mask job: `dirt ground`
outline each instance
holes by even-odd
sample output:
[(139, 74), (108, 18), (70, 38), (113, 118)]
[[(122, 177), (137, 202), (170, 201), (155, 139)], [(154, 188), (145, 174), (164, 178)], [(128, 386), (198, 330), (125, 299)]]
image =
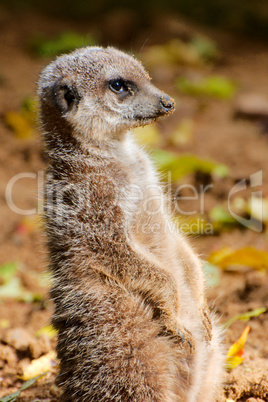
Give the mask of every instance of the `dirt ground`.
[[(13, 199), (16, 206), (22, 209), (36, 208), (36, 195), (38, 191), (38, 179), (44, 166), (41, 144), (38, 133), (27, 139), (18, 139), (5, 123), (3, 116), (11, 110), (18, 110), (24, 98), (35, 94), (35, 86), (40, 70), (49, 61), (32, 55), (27, 46), (30, 37), (37, 32), (53, 35), (64, 30), (76, 30), (81, 33), (89, 31), (89, 24), (64, 21), (36, 14), (15, 15), (2, 9), (0, 19), (0, 52), (1, 56), (0, 71), (0, 102), (1, 106), (0, 131), (1, 144), (0, 151), (0, 226), (0, 264), (15, 261), (19, 262), (19, 277), (25, 289), (43, 295), (37, 301), (29, 303), (8, 299), (0, 301), (0, 398), (18, 390), (23, 381), (19, 378), (22, 368), (32, 360), (54, 349), (56, 340), (43, 336), (35, 338), (36, 331), (48, 325), (53, 308), (47, 294), (49, 285), (39, 285), (38, 280), (46, 270), (46, 255), (42, 232), (37, 225), (29, 225), (21, 225), (23, 218), (21, 214), (13, 212), (7, 204), (5, 196), (6, 187), (12, 177), (25, 171), (36, 175), (18, 180), (14, 187)], [(201, 157), (208, 157), (227, 165), (231, 171), (228, 179), (214, 180), (212, 190), (205, 197), (205, 213), (213, 206), (226, 201), (230, 189), (234, 183), (258, 171), (263, 170), (263, 195), (268, 197), (268, 136), (263, 122), (234, 118), (236, 97), (230, 101), (196, 99), (179, 93), (174, 86), (174, 75), (183, 70), (192, 73), (192, 68), (184, 66), (177, 70), (167, 69), (161, 72), (157, 68), (150, 70), (154, 83), (177, 99), (177, 109), (171, 118), (160, 123), (165, 136), (184, 117), (194, 120), (194, 134), (191, 142), (177, 147), (178, 152), (193, 153)], [(237, 340), (247, 324), (251, 328), (245, 348), (245, 360), (240, 366), (225, 374), (217, 401), (222, 402), (229, 398), (236, 401), (268, 401), (268, 311), (246, 323), (238, 320), (229, 327), (225, 335), (226, 350)], [(230, 33), (211, 30), (185, 24), (187, 28), (207, 35), (216, 41), (222, 53), (221, 61), (207, 68), (210, 73), (224, 75), (239, 84), (239, 95), (253, 92), (267, 97), (268, 83), (268, 53), (265, 44), (253, 42), (248, 38), (234, 37)], [(208, 289), (209, 302), (219, 316), (221, 324), (238, 313), (242, 313), (261, 307), (268, 307), (268, 275), (248, 269), (242, 272), (222, 272), (219, 285)], [(201, 236), (191, 239), (192, 243), (204, 259), (214, 250), (226, 246), (237, 248), (249, 246), (267, 250), (268, 241), (267, 232), (257, 233), (250, 229), (237, 228), (212, 236)], [(153, 16), (150, 28), (133, 34), (130, 45), (122, 40), (114, 28), (106, 24), (102, 44), (114, 42), (127, 49), (132, 48), (138, 55), (146, 40), (146, 46), (159, 42), (163, 43), (173, 37), (182, 21), (169, 16), (163, 16), (161, 22), (161, 34), (158, 29), (159, 17)], [(22, 393), (18, 401), (58, 401), (59, 391), (54, 382), (57, 368)], [(101, 29), (104, 21), (96, 21), (93, 29)], [(186, 208), (193, 207), (190, 200)]]

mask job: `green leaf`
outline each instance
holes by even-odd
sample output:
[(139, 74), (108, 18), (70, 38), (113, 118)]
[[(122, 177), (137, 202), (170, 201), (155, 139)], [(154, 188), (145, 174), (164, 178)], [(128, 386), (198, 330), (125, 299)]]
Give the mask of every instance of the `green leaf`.
[(141, 55), (142, 61), (150, 66), (155, 65), (169, 65), (176, 64), (180, 65), (199, 66), (204, 64), (202, 59), (198, 53), (195, 47), (190, 44), (191, 43), (186, 43), (180, 39), (176, 38), (162, 45), (154, 45), (149, 47), (143, 51)]
[(236, 321), (239, 320), (243, 321), (247, 321), (251, 318), (253, 317), (257, 317), (263, 313), (267, 311), (268, 310), (264, 307), (263, 307), (245, 313), (239, 314), (236, 315), (231, 318), (222, 325), (222, 328), (225, 329), (229, 327), (231, 325)]
[(219, 49), (217, 47), (216, 43), (210, 39), (202, 36), (196, 36), (191, 40), (190, 44), (195, 50), (200, 57), (206, 61), (209, 61), (218, 59), (220, 55)]
[(15, 262), (11, 262), (3, 264), (0, 267), (0, 278), (1, 278), (3, 282), (6, 282), (13, 278), (16, 273), (18, 269), (18, 264)]
[(171, 164), (175, 162), (178, 158), (175, 154), (168, 151), (157, 149), (158, 150), (154, 150), (150, 153), (152, 157), (157, 163), (157, 164), (160, 168), (164, 170), (165, 169)]
[(203, 270), (207, 286), (210, 287), (215, 287), (219, 284), (220, 280), (220, 269), (216, 266), (207, 262), (203, 265)]
[(200, 171), (206, 173), (213, 174), (219, 177), (226, 177), (229, 171), (227, 166), (219, 164), (214, 161), (206, 159), (202, 159), (194, 155), (185, 154), (180, 156), (170, 152), (161, 150), (156, 150), (151, 153), (154, 160), (155, 159), (161, 171), (165, 172), (170, 171), (172, 176), (172, 181), (177, 181), (188, 174), (194, 173)]
[(35, 377), (29, 380), (24, 382), (20, 389), (14, 393), (11, 394), (4, 397), (0, 398), (0, 402), (12, 402), (16, 401), (22, 391), (28, 388), (36, 382), (39, 378), (43, 377), (46, 373), (42, 373), (42, 374)]
[(220, 76), (209, 76), (209, 77), (193, 81), (185, 77), (180, 77), (176, 80), (176, 84), (179, 90), (183, 93), (194, 96), (202, 96), (215, 98), (220, 99), (230, 99), (234, 95), (236, 87), (233, 82), (224, 77)]
[(232, 215), (228, 212), (221, 206), (216, 206), (209, 212), (209, 216), (211, 220), (211, 221), (220, 223), (225, 224), (237, 224), (237, 220), (236, 219), (232, 217)]
[(31, 96), (26, 96), (23, 100), (21, 104), (21, 109), (31, 113), (37, 113), (38, 105), (37, 107), (38, 103), (37, 99)]
[(30, 45), (33, 52), (40, 56), (47, 57), (54, 57), (60, 54), (69, 52), (77, 48), (81, 47), (94, 45), (96, 42), (94, 38), (90, 34), (86, 35), (81, 35), (75, 32), (63, 32), (58, 36), (53, 39), (49, 40), (41, 36), (36, 36), (32, 41)]
[(39, 301), (43, 298), (39, 294), (28, 291), (23, 287), (21, 283), (20, 278), (16, 277), (13, 277), (4, 284), (0, 286), (0, 299), (10, 299), (8, 298), (14, 299), (19, 301), (28, 302), (30, 303), (34, 301)]

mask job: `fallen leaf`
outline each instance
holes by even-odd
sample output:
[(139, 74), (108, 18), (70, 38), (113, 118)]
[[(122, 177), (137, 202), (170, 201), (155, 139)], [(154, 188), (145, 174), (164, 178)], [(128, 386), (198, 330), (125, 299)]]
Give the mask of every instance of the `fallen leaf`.
[(14, 299), (16, 300), (30, 303), (34, 301), (39, 301), (43, 298), (40, 294), (31, 292), (26, 290), (23, 286), (19, 277), (13, 277), (0, 286), (0, 299)]
[(13, 278), (16, 273), (18, 270), (18, 263), (16, 262), (7, 262), (9, 263), (5, 263), (0, 266), (0, 277), (2, 282), (6, 282)]
[(168, 64), (166, 65), (174, 64), (194, 66), (199, 66), (203, 64), (203, 61), (195, 46), (191, 46), (191, 44), (183, 42), (183, 41), (177, 38), (170, 41), (162, 45), (157, 45), (151, 46), (144, 50), (140, 56), (143, 62), (150, 65), (155, 65)]
[(195, 155), (188, 154), (180, 155), (175, 154), (168, 151), (160, 150), (155, 150), (150, 153), (157, 163), (157, 165), (161, 171), (167, 172), (171, 172), (171, 177), (173, 181), (177, 181), (188, 174), (194, 173), (198, 171), (211, 174), (220, 177), (226, 177), (229, 171), (227, 166), (218, 163), (212, 160), (204, 159), (199, 158)]
[(203, 270), (207, 287), (216, 287), (220, 282), (220, 273), (221, 275), (220, 269), (216, 266), (207, 262), (203, 265)]
[(0, 328), (5, 329), (9, 328), (11, 324), (9, 320), (5, 319), (0, 319)]
[(268, 269), (268, 252), (261, 250), (256, 249), (253, 247), (246, 247), (238, 250), (234, 250), (228, 247), (225, 247), (217, 251), (212, 252), (208, 258), (209, 262), (218, 266), (224, 270), (230, 269), (235, 270), (235, 269), (239, 270), (239, 267), (249, 267), (260, 271)]
[(69, 52), (76, 49), (76, 48), (95, 45), (96, 41), (95, 38), (90, 34), (85, 35), (81, 35), (75, 32), (63, 32), (57, 36), (52, 39), (48, 39), (44, 36), (38, 35), (31, 39), (30, 47), (33, 52), (38, 55), (44, 57), (54, 57), (60, 54)]
[(37, 331), (36, 331), (35, 335), (36, 337), (40, 337), (41, 335), (45, 335), (50, 339), (52, 339), (57, 335), (58, 331), (51, 325), (47, 325), (49, 326), (45, 326)]
[(215, 98), (220, 99), (230, 99), (234, 95), (236, 87), (233, 82), (224, 77), (218, 76), (210, 76), (206, 78), (195, 80), (190, 80), (187, 78), (182, 76), (176, 79), (176, 84), (179, 90), (183, 93), (193, 96), (202, 96)]
[(9, 111), (4, 116), (4, 120), (7, 126), (11, 128), (14, 133), (15, 136), (20, 139), (27, 139), (31, 137), (34, 131), (31, 123), (28, 118), (28, 116), (21, 112)]
[(264, 307), (263, 307), (245, 313), (239, 314), (236, 315), (231, 318), (222, 325), (222, 328), (225, 329), (229, 327), (231, 325), (236, 321), (239, 320), (243, 321), (247, 321), (251, 318), (253, 317), (257, 317), (261, 314), (267, 311), (268, 310)]
[(237, 223), (236, 219), (232, 217), (232, 215), (228, 212), (221, 206), (215, 206), (214, 208), (210, 210), (209, 215), (210, 219), (214, 222), (218, 222), (222, 224), (228, 224), (226, 225), (233, 224), (237, 224)]
[(24, 380), (28, 380), (33, 378), (46, 372), (48, 372), (55, 368), (58, 365), (57, 360), (56, 353), (53, 351), (37, 359), (32, 360), (30, 364), (23, 370), (23, 374), (20, 378)]
[(227, 354), (226, 363), (226, 369), (229, 371), (241, 364), (244, 360), (244, 347), (247, 340), (248, 334), (250, 330), (250, 326), (247, 326), (244, 330), (238, 341), (233, 344), (229, 349)]
[(147, 126), (135, 128), (132, 132), (134, 137), (139, 144), (142, 145), (154, 146), (158, 146), (161, 141), (161, 134), (157, 126), (151, 125), (147, 125)]
[(195, 49), (200, 58), (206, 61), (212, 61), (216, 60), (220, 58), (220, 53), (218, 48), (215, 42), (212, 40), (206, 37), (198, 35), (193, 38), (190, 42), (190, 46)]
[(187, 144), (192, 141), (194, 128), (194, 123), (192, 119), (184, 118), (186, 119), (182, 119), (180, 123), (177, 127), (172, 133), (169, 137), (169, 143), (172, 145), (177, 146)]
[(212, 235), (213, 233), (213, 228), (212, 224), (206, 221), (203, 217), (199, 216), (185, 216), (179, 215), (172, 219), (176, 224), (178, 228), (181, 232), (191, 236), (204, 235)]
[(27, 139), (32, 137), (35, 131), (36, 124), (37, 120), (38, 109), (37, 104), (37, 100), (32, 97), (26, 97), (22, 102), (19, 111), (10, 111), (4, 114), (4, 120), (6, 124), (14, 133), (17, 138), (23, 139)]
[(35, 232), (40, 228), (41, 224), (41, 220), (39, 216), (37, 215), (35, 215), (31, 216), (23, 217), (19, 223), (14, 232), (20, 235), (30, 234)]
[(15, 402), (20, 395), (20, 393), (24, 390), (28, 388), (32, 385), (40, 378), (46, 374), (47, 373), (42, 373), (42, 374), (28, 380), (29, 381), (24, 382), (20, 389), (14, 393), (11, 394), (0, 398), (0, 402)]

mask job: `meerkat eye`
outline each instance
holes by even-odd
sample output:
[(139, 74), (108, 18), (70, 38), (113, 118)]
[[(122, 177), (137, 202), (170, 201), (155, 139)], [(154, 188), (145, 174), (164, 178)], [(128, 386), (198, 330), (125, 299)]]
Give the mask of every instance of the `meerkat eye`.
[(109, 87), (113, 92), (118, 93), (127, 92), (128, 90), (128, 88), (125, 82), (121, 79), (116, 79), (109, 82)]
[(110, 81), (109, 82), (109, 89), (118, 94), (126, 94), (130, 92), (131, 90), (131, 88), (130, 84), (122, 79), (114, 79)]

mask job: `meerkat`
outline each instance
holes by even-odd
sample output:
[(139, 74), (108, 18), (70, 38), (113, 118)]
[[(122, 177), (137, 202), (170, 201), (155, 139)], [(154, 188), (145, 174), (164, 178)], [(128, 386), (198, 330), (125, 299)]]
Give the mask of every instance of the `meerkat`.
[(157, 173), (145, 151), (138, 146), (132, 138), (131, 129), (151, 123), (174, 110), (174, 100), (153, 85), (147, 72), (135, 58), (114, 48), (87, 47), (59, 57), (44, 69), (39, 80), (40, 119), (48, 162), (45, 191), (45, 223), (50, 265), (54, 280), (51, 295), (56, 305), (52, 323), (58, 331), (57, 353), (60, 360), (59, 384), (62, 388), (62, 401), (135, 401), (140, 402), (213, 401), (222, 366), (220, 333), (206, 304), (202, 263), (173, 223)]

